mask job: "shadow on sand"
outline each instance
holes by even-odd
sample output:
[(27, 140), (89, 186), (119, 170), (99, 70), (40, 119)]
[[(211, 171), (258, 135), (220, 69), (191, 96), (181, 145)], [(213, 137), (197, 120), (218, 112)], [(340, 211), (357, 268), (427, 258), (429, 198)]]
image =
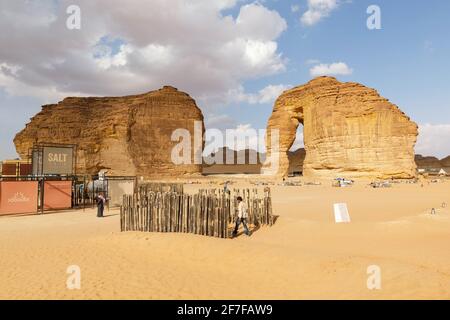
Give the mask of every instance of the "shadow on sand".
[[(232, 239), (237, 238), (242, 236), (246, 236), (244, 231), (241, 229), (244, 229), (243, 228), (242, 224), (239, 229), (242, 230), (237, 232), (237, 234), (233, 236), (233, 235), (232, 231), (234, 230), (234, 225), (233, 225), (230, 238)], [(250, 233), (250, 237), (262, 227), (259, 225), (257, 226), (252, 226), (254, 227), (249, 226)], [(273, 216), (273, 225), (275, 224), (279, 217), (280, 216)]]

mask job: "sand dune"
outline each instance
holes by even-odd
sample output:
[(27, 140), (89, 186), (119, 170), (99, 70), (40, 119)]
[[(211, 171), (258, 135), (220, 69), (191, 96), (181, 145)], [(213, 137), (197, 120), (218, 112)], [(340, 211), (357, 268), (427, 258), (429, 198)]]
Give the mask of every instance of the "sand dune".
[[(443, 202), (450, 204), (450, 181), (441, 184), (409, 185), (395, 185), (389, 189), (371, 189), (361, 182), (348, 189), (339, 189), (326, 186), (273, 187), (274, 213), (279, 216), (274, 226), (260, 229), (249, 238), (242, 236), (232, 241), (184, 234), (119, 233), (118, 210), (110, 210), (106, 219), (96, 219), (94, 209), (36, 216), (0, 218), (0, 299), (30, 298), (35, 299), (278, 299), (394, 299), (450, 299), (450, 207), (440, 208)], [(352, 224), (336, 225), (333, 221), (332, 204), (336, 202), (347, 202), (352, 220)], [(68, 265), (79, 265), (82, 273), (80, 290), (67, 290), (66, 285)], [(382, 289), (372, 291), (367, 288), (367, 268), (371, 265), (378, 265), (381, 269)], [(437, 215), (431, 217), (429, 213), (432, 207), (437, 208)]]

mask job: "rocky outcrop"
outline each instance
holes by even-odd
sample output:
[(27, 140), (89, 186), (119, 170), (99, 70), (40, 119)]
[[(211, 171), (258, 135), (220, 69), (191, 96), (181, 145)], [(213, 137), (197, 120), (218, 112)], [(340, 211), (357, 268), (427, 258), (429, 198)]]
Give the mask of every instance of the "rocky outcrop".
[(418, 168), (419, 169), (440, 169), (442, 166), (441, 162), (438, 158), (430, 156), (415, 155), (415, 161)]
[(377, 91), (356, 83), (342, 83), (331, 77), (319, 77), (302, 86), (284, 92), (277, 100), (268, 124), (268, 159), (272, 158), (277, 150), (271, 144), (271, 129), (279, 129), (280, 142), (278, 150), (279, 162), (278, 172), (270, 171), (267, 164), (263, 172), (287, 176), (289, 169), (288, 152), (295, 140), (297, 128), (301, 123), (304, 127), (304, 140), (306, 155), (303, 167), (303, 174), (308, 177), (335, 177), (339, 176), (352, 177), (387, 178), (410, 178), (416, 176), (416, 166), (414, 160), (414, 147), (418, 133), (417, 125), (413, 122), (397, 107), (379, 95)]
[(442, 166), (442, 167), (449, 168), (450, 168), (450, 156), (447, 156), (447, 157), (441, 160), (440, 162)]
[(204, 156), (203, 174), (207, 175), (212, 174), (260, 174), (262, 165), (265, 160), (265, 154), (252, 149), (247, 149), (238, 151), (223, 147), (205, 157)]
[(415, 156), (415, 160), (418, 169), (437, 171), (441, 170), (439, 169), (443, 169), (450, 173), (450, 156), (447, 157), (441, 160), (437, 158), (432, 156), (427, 156), (417, 155)]
[(202, 146), (194, 143), (194, 122), (202, 134), (204, 129), (202, 112), (196, 105), (195, 101), (187, 94), (169, 86), (144, 94), (124, 97), (82, 98), (67, 98), (57, 104), (43, 106), (42, 111), (32, 118), (24, 130), (17, 134), (14, 140), (17, 151), (22, 158), (27, 157), (30, 148), (37, 143), (77, 144), (77, 174), (96, 174), (103, 169), (108, 170), (108, 175), (136, 175), (148, 178), (201, 173), (201, 158), (198, 164), (175, 165), (171, 158), (172, 149), (178, 142), (171, 142), (172, 132), (177, 129), (187, 129), (191, 134), (192, 153), (190, 159), (194, 161), (195, 148), (200, 150), (200, 159)]
[(294, 174), (298, 174), (303, 172), (303, 164), (306, 156), (306, 152), (304, 148), (300, 148), (300, 149), (293, 151), (288, 152), (289, 168), (289, 173), (290, 175)]

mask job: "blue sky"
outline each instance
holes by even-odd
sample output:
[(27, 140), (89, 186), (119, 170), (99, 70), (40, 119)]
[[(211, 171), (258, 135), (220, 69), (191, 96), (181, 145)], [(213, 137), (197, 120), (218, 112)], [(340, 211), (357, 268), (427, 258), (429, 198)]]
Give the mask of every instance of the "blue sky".
[[(284, 1), (265, 2), (269, 6), (277, 9), (288, 22), (289, 27), (280, 39), (280, 50), (289, 60), (287, 72), (267, 78), (245, 83), (247, 90), (252, 91), (271, 83), (287, 83), (295, 86), (311, 80), (307, 60), (318, 60), (325, 63), (344, 61), (354, 70), (350, 76), (336, 76), (343, 81), (355, 81), (376, 89), (384, 96), (396, 104), (416, 122), (436, 124), (450, 123), (450, 48), (450, 2), (437, 0), (427, 1), (409, 1), (405, 0), (385, 1), (369, 1), (359, 0), (341, 6), (328, 17), (311, 27), (306, 28), (299, 23), (297, 14), (291, 13), (291, 5), (296, 2)], [(377, 2), (382, 10), (382, 29), (369, 31), (366, 26), (366, 7)], [(245, 106), (236, 107), (243, 115), (243, 121), (254, 122), (255, 108), (262, 109), (259, 125), (263, 125), (270, 114), (272, 105), (263, 107)], [(299, 4), (304, 8), (304, 1)]]
[[(310, 69), (321, 64), (344, 63), (348, 71), (334, 74), (339, 80), (358, 82), (376, 89), (407, 113), (420, 127), (419, 141), (416, 149), (418, 153), (443, 157), (450, 154), (450, 12), (450, 1), (442, 0), (421, 1), (391, 0), (366, 1), (324, 0), (277, 1), (197, 0), (195, 6), (185, 0), (130, 1), (126, 12), (113, 9), (121, 5), (119, 0), (109, 1), (106, 7), (103, 1), (40, 1), (32, 2), (7, 0), (0, 3), (0, 25), (2, 29), (0, 59), (0, 159), (16, 157), (12, 139), (44, 103), (55, 103), (67, 95), (122, 95), (150, 91), (169, 84), (189, 93), (195, 98), (205, 114), (207, 126), (234, 127), (241, 125), (264, 128), (271, 113), (275, 96), (263, 99), (257, 95), (263, 89), (272, 86), (283, 88), (304, 84), (313, 78)], [(65, 10), (72, 2), (81, 6), (82, 29), (71, 33), (63, 28), (67, 17)], [(374, 4), (381, 8), (381, 30), (369, 30), (366, 25), (368, 6)], [(311, 9), (320, 16), (308, 25), (302, 18)], [(241, 59), (243, 53), (249, 53), (248, 43), (259, 43), (250, 52), (256, 60)], [(171, 12), (167, 13), (167, 4), (171, 4)]]

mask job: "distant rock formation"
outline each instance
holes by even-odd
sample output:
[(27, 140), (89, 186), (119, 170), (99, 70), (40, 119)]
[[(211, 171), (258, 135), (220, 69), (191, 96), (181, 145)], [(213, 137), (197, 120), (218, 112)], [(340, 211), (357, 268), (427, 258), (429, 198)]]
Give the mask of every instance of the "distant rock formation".
[(108, 175), (135, 175), (149, 178), (153, 177), (176, 176), (201, 173), (201, 164), (175, 165), (171, 159), (171, 150), (177, 143), (170, 140), (174, 130), (181, 128), (189, 130), (193, 152), (190, 159), (194, 160), (194, 122), (200, 121), (200, 131), (204, 131), (202, 112), (190, 96), (172, 87), (167, 86), (161, 89), (144, 94), (124, 97), (111, 97), (67, 98), (57, 104), (43, 106), (42, 111), (33, 117), (24, 130), (17, 134), (14, 140), (17, 151), (22, 158), (26, 158), (29, 150), (36, 143), (77, 144), (77, 174), (96, 174), (103, 169), (108, 170)]
[[(257, 151), (250, 149), (236, 151), (228, 148), (224, 147), (209, 155), (204, 157), (203, 174), (261, 174), (262, 165), (263, 165), (266, 159), (266, 153), (258, 153)], [(306, 154), (305, 149), (302, 148), (295, 151), (291, 151), (288, 153), (289, 163), (289, 175), (298, 174), (303, 172), (303, 164)], [(226, 163), (226, 158), (227, 152), (234, 160), (230, 163)], [(222, 159), (220, 163), (212, 163), (217, 159)], [(254, 163), (255, 158), (258, 163)]]
[(450, 168), (450, 156), (447, 156), (447, 157), (441, 160), (440, 161), (440, 162), (442, 166), (442, 167), (446, 168)]
[(441, 160), (437, 158), (432, 156), (428, 156), (416, 155), (415, 157), (415, 161), (417, 165), (418, 169), (429, 170), (440, 171), (438, 170), (443, 169), (450, 173), (450, 156), (447, 157)]
[(204, 158), (203, 174), (260, 174), (262, 165), (265, 160), (265, 153), (258, 153), (256, 150), (248, 149), (237, 151), (224, 147), (205, 157)]
[[(280, 136), (279, 158), (280, 164), (277, 174), (281, 176), (287, 175), (289, 170), (288, 152), (294, 143), (298, 126), (303, 123), (306, 155), (303, 167), (303, 174), (307, 177), (335, 177), (339, 176), (352, 177), (387, 178), (411, 178), (416, 176), (416, 166), (414, 160), (414, 147), (418, 133), (417, 125), (397, 107), (379, 95), (377, 91), (356, 83), (342, 83), (331, 77), (319, 77), (306, 84), (284, 92), (277, 100), (268, 124), (268, 143), (267, 147), (268, 157), (272, 154), (270, 129), (278, 129)], [(263, 169), (264, 173), (276, 173), (269, 171), (269, 165), (265, 165)]]
[(306, 155), (306, 152), (304, 148), (301, 148), (295, 151), (290, 151), (288, 152), (289, 166), (289, 175), (303, 173), (303, 166)]
[(418, 169), (440, 169), (442, 166), (441, 162), (438, 158), (430, 156), (415, 155), (415, 161), (417, 165)]

